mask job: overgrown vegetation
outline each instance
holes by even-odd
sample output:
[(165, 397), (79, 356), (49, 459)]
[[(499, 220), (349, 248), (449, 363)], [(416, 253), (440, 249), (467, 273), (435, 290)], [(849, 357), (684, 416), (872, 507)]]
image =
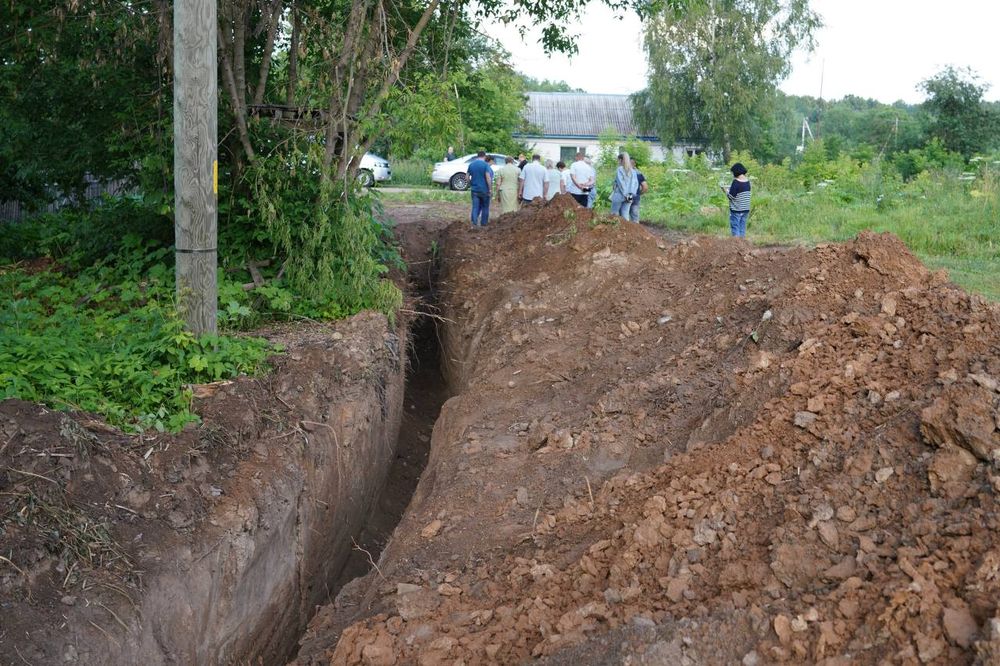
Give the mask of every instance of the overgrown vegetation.
[[(829, 160), (822, 140), (809, 145), (802, 159), (797, 164), (761, 165), (746, 153), (733, 156), (749, 167), (753, 188), (753, 212), (748, 225), (748, 235), (756, 242), (818, 242), (847, 240), (865, 229), (893, 232), (932, 268), (946, 268), (953, 280), (972, 291), (1000, 300), (1000, 208), (1000, 156), (973, 158), (964, 172), (961, 161), (933, 149), (915, 152), (928, 168), (907, 182), (890, 161), (859, 162), (843, 154)], [(728, 235), (728, 204), (718, 185), (729, 185), (729, 171), (712, 167), (702, 158), (693, 158), (681, 169), (649, 164), (641, 169), (650, 182), (650, 192), (642, 197), (642, 219), (673, 229)]]
[(196, 419), (191, 410), (189, 385), (210, 382), (258, 371), (273, 348), (263, 340), (239, 336), (194, 336), (185, 330), (174, 309), (173, 249), (167, 239), (173, 223), (137, 202), (127, 200), (107, 205), (89, 214), (70, 210), (29, 223), (5, 225), (0, 253), (4, 266), (0, 271), (0, 398), (13, 397), (101, 414), (111, 422), (129, 429), (153, 428), (175, 430)]

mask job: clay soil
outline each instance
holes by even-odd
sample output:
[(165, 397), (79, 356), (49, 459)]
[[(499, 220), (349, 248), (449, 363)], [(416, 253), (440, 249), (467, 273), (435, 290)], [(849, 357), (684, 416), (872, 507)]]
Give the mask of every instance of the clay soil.
[(531, 207), (475, 231), (459, 218), (441, 236), (442, 363), (452, 394), (434, 428), (428, 467), (402, 520), (372, 572), (351, 584), (311, 622), (297, 660), (302, 664), (628, 663), (633, 664), (1000, 664), (1000, 513), (1000, 310), (926, 270), (894, 236), (865, 233), (849, 243), (805, 248), (756, 248), (742, 241), (705, 237), (661, 239), (636, 224), (607, 225), (562, 195), (543, 208)]

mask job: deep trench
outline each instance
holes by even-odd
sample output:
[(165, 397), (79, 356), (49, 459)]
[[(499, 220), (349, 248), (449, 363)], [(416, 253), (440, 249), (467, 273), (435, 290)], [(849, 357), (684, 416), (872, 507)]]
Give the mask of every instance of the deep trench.
[(386, 478), (385, 484), (372, 509), (361, 533), (355, 539), (357, 543), (336, 583), (334, 596), (348, 582), (369, 572), (372, 567), (369, 557), (376, 562), (413, 496), (428, 459), (432, 430), (444, 402), (449, 396), (440, 368), (440, 350), (434, 318), (419, 315), (411, 326), (410, 370), (407, 375), (404, 391), (404, 402), (395, 456)]
[[(331, 587), (327, 603), (332, 603), (346, 584), (369, 573), (377, 562), (412, 499), (429, 457), (433, 429), (443, 404), (451, 395), (441, 370), (441, 337), (438, 330), (439, 320), (435, 315), (438, 309), (438, 294), (434, 287), (438, 268), (435, 256), (409, 265), (410, 295), (417, 299), (417, 313), (410, 325), (408, 363), (404, 388), (403, 405), (394, 459), (387, 473), (383, 487), (371, 508), (360, 533), (353, 537), (352, 549), (339, 576)], [(295, 640), (292, 654), (287, 655), (286, 662), (295, 659), (301, 635)]]

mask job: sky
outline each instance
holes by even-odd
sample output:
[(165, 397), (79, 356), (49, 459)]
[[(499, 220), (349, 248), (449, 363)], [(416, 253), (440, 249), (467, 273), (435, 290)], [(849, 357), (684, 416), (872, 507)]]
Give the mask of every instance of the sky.
[[(983, 98), (987, 100), (1000, 100), (1000, 62), (995, 45), (1000, 17), (1000, 2), (993, 0), (812, 0), (812, 9), (822, 16), (825, 24), (816, 34), (816, 50), (811, 54), (794, 54), (791, 75), (778, 87), (788, 94), (819, 96), (822, 88), (823, 99), (837, 99), (849, 94), (889, 103), (900, 100), (915, 104), (924, 100), (925, 94), (917, 88), (919, 82), (936, 74), (945, 66), (971, 67), (989, 87)], [(642, 25), (634, 13), (620, 19), (597, 0), (589, 5), (576, 30), (580, 52), (574, 57), (559, 56), (547, 57), (538, 43), (539, 32), (535, 31), (522, 40), (515, 29), (497, 25), (486, 26), (482, 31), (502, 42), (511, 53), (515, 69), (535, 78), (561, 80), (591, 93), (632, 93), (646, 87), (647, 66), (642, 44)]]

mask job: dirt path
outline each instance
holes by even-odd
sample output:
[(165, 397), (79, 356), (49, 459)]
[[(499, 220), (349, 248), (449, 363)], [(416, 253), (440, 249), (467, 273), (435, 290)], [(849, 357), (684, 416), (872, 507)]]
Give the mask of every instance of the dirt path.
[(560, 196), (552, 204), (501, 218), (485, 230), (470, 230), (461, 219), (438, 237), (439, 218), (425, 234), (439, 249), (444, 373), (451, 393), (434, 428), (428, 469), (374, 572), (354, 582), (311, 623), (298, 663), (364, 664), (427, 663), (690, 663), (996, 663), (1000, 656), (1000, 541), (996, 494), (1000, 488), (1000, 311), (925, 269), (894, 236), (865, 234), (851, 243), (806, 248), (754, 248), (737, 240), (700, 237), (667, 242), (634, 225), (608, 226)]

